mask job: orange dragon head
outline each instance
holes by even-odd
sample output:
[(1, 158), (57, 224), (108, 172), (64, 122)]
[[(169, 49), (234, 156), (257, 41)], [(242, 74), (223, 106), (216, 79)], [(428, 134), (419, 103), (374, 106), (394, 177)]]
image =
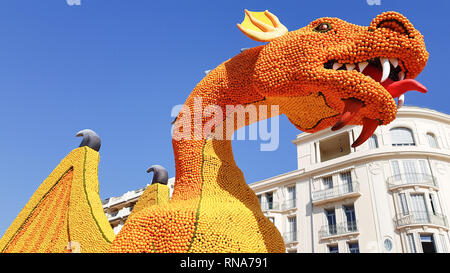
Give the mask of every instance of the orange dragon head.
[(246, 17), (238, 27), (244, 34), (255, 40), (269, 43), (261, 47), (252, 77), (252, 86), (264, 97), (280, 106), (280, 112), (286, 114), (292, 123), (302, 131), (314, 132), (332, 126), (332, 130), (337, 130), (348, 124), (364, 125), (360, 136), (351, 147), (359, 146), (372, 135), (378, 125), (386, 125), (396, 118), (397, 108), (394, 98), (400, 97), (399, 104), (403, 102), (403, 93), (410, 90), (415, 90), (425, 93), (426, 88), (413, 79), (425, 68), (428, 57), (422, 34), (402, 15), (395, 12), (386, 12), (376, 17), (368, 27), (351, 24), (340, 19), (327, 17), (318, 19), (303, 28), (288, 32), (287, 28), (281, 24), (277, 17), (269, 12), (250, 12), (246, 10)]

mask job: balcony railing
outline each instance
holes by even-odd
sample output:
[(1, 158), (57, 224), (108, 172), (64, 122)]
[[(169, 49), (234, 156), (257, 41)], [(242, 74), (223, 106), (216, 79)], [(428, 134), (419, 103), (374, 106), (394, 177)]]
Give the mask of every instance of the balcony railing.
[(358, 194), (359, 192), (359, 183), (355, 181), (352, 182), (347, 184), (342, 184), (328, 189), (316, 191), (312, 193), (312, 199), (314, 203), (316, 203), (327, 200), (333, 200), (338, 199), (342, 197), (346, 197), (347, 195)]
[(437, 184), (434, 176), (428, 174), (420, 173), (401, 173), (403, 174), (399, 174), (389, 177), (387, 180), (387, 184), (389, 189), (391, 189), (402, 186), (409, 185), (420, 185), (431, 186), (437, 188)]
[(119, 211), (115, 211), (111, 213), (106, 214), (108, 215), (107, 216), (111, 217), (112, 218), (118, 215)]
[(145, 190), (145, 188), (141, 188), (141, 189), (130, 191), (121, 196), (115, 197), (111, 197), (102, 201), (103, 207), (109, 207), (117, 205), (117, 204), (129, 202), (130, 200), (134, 200), (139, 198)]
[(267, 202), (261, 202), (261, 208), (263, 211), (274, 210), (279, 210), (279, 204), (276, 202), (269, 202), (265, 201)]
[(405, 226), (416, 225), (434, 225), (444, 227), (448, 227), (447, 217), (441, 214), (436, 214), (424, 211), (411, 211), (408, 212), (396, 214), (396, 217), (394, 218), (394, 222), (397, 228), (400, 228)]
[(335, 225), (328, 225), (322, 226), (320, 230), (319, 231), (319, 239), (320, 239), (333, 236), (339, 236), (358, 232), (357, 222), (355, 221), (353, 222), (347, 222), (339, 223)]
[(283, 239), (285, 243), (289, 243), (297, 241), (297, 231), (293, 231), (289, 232), (285, 232), (283, 235)]
[(109, 221), (115, 220), (121, 218), (127, 217), (131, 212), (134, 206), (132, 207), (125, 207), (117, 211), (115, 211), (110, 213), (106, 213), (106, 215)]
[(286, 210), (296, 208), (296, 199), (290, 199), (286, 200), (282, 203), (281, 208), (282, 210)]

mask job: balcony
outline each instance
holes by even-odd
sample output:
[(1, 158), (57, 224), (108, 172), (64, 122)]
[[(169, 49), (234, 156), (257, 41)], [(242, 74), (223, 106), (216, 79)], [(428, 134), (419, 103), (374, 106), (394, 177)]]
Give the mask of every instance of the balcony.
[(286, 210), (295, 209), (296, 207), (296, 199), (289, 199), (282, 202), (281, 206), (281, 210)]
[(285, 232), (283, 235), (283, 239), (285, 243), (292, 243), (297, 241), (297, 231), (293, 231), (289, 232)]
[(130, 191), (121, 196), (117, 197), (111, 197), (106, 199), (102, 201), (103, 208), (112, 207), (116, 206), (120, 204), (122, 205), (117, 208), (119, 209), (131, 201), (137, 201), (144, 191), (145, 191), (146, 187), (137, 190), (131, 191)]
[(392, 176), (387, 179), (387, 183), (389, 190), (393, 190), (404, 187), (422, 186), (434, 188), (435, 190), (439, 190), (434, 176), (428, 174), (420, 173), (403, 173), (396, 175)]
[(448, 224), (446, 216), (439, 214), (434, 214), (429, 212), (423, 211), (412, 211), (409, 212), (397, 214), (394, 220), (395, 225), (398, 229), (410, 226), (430, 226), (443, 227), (448, 229)]
[(352, 183), (339, 185), (335, 187), (323, 190), (316, 191), (312, 193), (312, 203), (315, 205), (319, 205), (343, 199), (358, 197), (362, 194), (359, 193), (359, 183), (354, 180)]
[(261, 202), (261, 207), (262, 211), (279, 210), (279, 206), (280, 207), (278, 203), (276, 202), (269, 202), (265, 201), (267, 202)]
[(338, 237), (350, 235), (354, 235), (359, 234), (358, 228), (357, 226), (357, 222), (342, 222), (344, 223), (339, 223), (335, 225), (328, 225), (322, 226), (320, 230), (319, 231), (319, 239), (325, 239), (333, 237)]
[(131, 212), (133, 207), (126, 207), (119, 210), (112, 212), (108, 213), (105, 213), (108, 219), (109, 222), (114, 221), (119, 219), (123, 219), (129, 216)]

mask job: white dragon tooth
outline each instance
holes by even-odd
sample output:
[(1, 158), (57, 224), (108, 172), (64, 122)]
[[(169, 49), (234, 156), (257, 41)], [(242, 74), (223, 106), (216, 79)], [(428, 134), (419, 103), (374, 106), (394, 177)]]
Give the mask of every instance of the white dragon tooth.
[(340, 63), (334, 63), (332, 68), (335, 70), (336, 70), (342, 67), (344, 65)]
[(382, 83), (383, 82), (389, 77), (390, 71), (390, 64), (388, 59), (386, 58), (380, 58), (380, 60), (382, 68), (382, 77), (380, 82)]
[(389, 58), (390, 63), (392, 64), (395, 69), (398, 65), (398, 59), (396, 58)]
[(400, 81), (404, 79), (405, 77), (405, 72), (404, 71), (400, 71), (398, 74), (398, 77)]
[(356, 66), (353, 64), (347, 64), (345, 65), (347, 70), (350, 71), (354, 70)]
[(369, 63), (367, 62), (360, 62), (362, 63), (358, 63), (359, 71), (360, 72), (362, 73), (365, 68), (366, 68)]
[(398, 102), (397, 109), (399, 109), (404, 105), (405, 99), (405, 95), (403, 94), (398, 98)]

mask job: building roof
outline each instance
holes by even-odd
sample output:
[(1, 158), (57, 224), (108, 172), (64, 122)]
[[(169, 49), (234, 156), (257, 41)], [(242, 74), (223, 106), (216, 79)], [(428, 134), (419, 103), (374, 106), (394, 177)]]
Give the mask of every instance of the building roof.
[[(437, 120), (437, 121), (446, 123), (450, 125), (450, 115), (442, 112), (437, 111), (432, 109), (415, 106), (404, 106), (398, 110), (397, 117), (401, 118), (411, 116), (418, 117), (422, 117)], [(329, 128), (319, 132), (313, 133), (301, 132), (303, 133), (298, 134), (296, 138), (292, 142), (295, 144), (314, 138), (319, 137), (326, 134), (332, 130)], [(348, 127), (349, 128), (356, 127), (354, 126)]]

